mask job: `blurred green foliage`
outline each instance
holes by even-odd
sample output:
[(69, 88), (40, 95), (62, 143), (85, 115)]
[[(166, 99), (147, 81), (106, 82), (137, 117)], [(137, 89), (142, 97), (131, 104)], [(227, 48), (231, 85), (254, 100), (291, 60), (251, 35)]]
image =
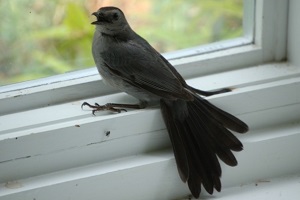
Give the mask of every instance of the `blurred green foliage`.
[[(97, 0), (79, 0), (75, 1), (67, 0), (54, 0), (50, 1), (44, 0), (0, 0), (0, 85), (2, 85), (54, 75), (94, 66), (94, 64), (91, 54), (91, 44), (94, 28), (91, 24), (93, 18), (90, 14), (99, 8), (91, 6), (87, 3), (97, 2)], [(123, 9), (133, 29), (149, 41), (158, 51), (163, 52), (186, 48), (216, 41), (242, 36), (243, 0), (144, 0), (149, 6), (146, 12), (139, 12), (139, 8), (132, 10), (125, 10), (121, 7), (131, 0), (110, 1)]]
[[(152, 7), (151, 16), (145, 14), (143, 20), (149, 23), (147, 26), (141, 26), (136, 28), (137, 32), (149, 40), (160, 52), (164, 52), (196, 46), (226, 39), (234, 38), (242, 35), (243, 1), (241, 0), (189, 0), (185, 1), (181, 0), (164, 0), (162, 1), (156, 0), (157, 3)], [(148, 27), (158, 27), (156, 28), (150, 28)]]

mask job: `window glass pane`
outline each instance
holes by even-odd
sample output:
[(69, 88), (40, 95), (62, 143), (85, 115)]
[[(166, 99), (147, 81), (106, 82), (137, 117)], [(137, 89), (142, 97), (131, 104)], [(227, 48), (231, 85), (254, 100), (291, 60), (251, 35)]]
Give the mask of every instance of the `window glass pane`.
[(68, 0), (0, 0), (0, 85), (2, 85), (45, 77), (94, 66), (91, 51), (91, 43), (94, 30), (94, 26), (90, 24), (95, 18), (90, 14), (103, 6), (117, 6), (123, 10), (132, 28), (146, 39), (160, 52), (166, 52), (237, 37), (242, 36), (243, 0), (237, 0), (123, 0), (78, 0), (74, 1)]

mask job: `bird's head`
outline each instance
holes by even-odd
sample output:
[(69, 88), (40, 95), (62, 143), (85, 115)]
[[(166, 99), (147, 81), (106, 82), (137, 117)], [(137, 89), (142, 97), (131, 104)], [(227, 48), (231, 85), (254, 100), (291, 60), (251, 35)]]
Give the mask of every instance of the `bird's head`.
[(99, 10), (91, 14), (93, 15), (98, 19), (90, 24), (96, 25), (97, 28), (101, 30), (101, 32), (103, 32), (107, 34), (115, 34), (121, 31), (122, 31), (128, 27), (129, 27), (128, 23), (123, 12), (118, 8), (114, 7), (101, 7)]

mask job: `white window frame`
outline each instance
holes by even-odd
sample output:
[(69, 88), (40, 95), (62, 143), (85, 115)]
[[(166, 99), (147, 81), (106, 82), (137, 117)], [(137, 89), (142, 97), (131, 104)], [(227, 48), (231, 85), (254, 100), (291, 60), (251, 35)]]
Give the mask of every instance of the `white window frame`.
[[(118, 114), (100, 113), (95, 117), (89, 112), (80, 110), (80, 106), (83, 101), (103, 103), (112, 102), (134, 102), (133, 98), (105, 86), (94, 68), (72, 73), (21, 84), (10, 86), (5, 87), (0, 95), (0, 131), (0, 199), (104, 199), (167, 199), (182, 198), (189, 193), (187, 186), (180, 181), (178, 175), (163, 121), (158, 108), (150, 108)], [(241, 118), (250, 125), (251, 131), (244, 135), (238, 135), (246, 147), (243, 152), (236, 154), (239, 163), (239, 167), (231, 168), (223, 165), (222, 183), (225, 191), (215, 195), (221, 199), (234, 199), (234, 190), (226, 189), (240, 184), (269, 182), (270, 178), (299, 172), (300, 160), (298, 154), (292, 152), (299, 152), (300, 128), (299, 118), (300, 108), (300, 77), (299, 38), (300, 30), (298, 25), (300, 2), (296, 0), (285, 1), (279, 0), (257, 0), (255, 6), (255, 32), (254, 43), (230, 49), (177, 59), (171, 59), (172, 64), (179, 70), (191, 85), (207, 90), (225, 87), (236, 88), (233, 92), (210, 97), (211, 102)]]
[[(275, 2), (266, 0), (262, 1), (244, 0), (245, 13), (244, 28), (245, 33), (244, 37), (239, 38), (223, 42), (219, 42), (189, 49), (163, 54), (186, 79), (247, 67), (286, 59), (286, 40), (282, 39), (286, 37), (286, 27), (278, 26), (286, 17), (287, 12), (280, 13), (268, 12), (268, 10), (280, 9), (287, 10), (287, 2), (276, 0)], [(0, 104), (2, 108), (1, 114), (5, 114), (58, 104), (64, 102), (111, 93), (115, 93), (117, 91), (104, 85), (101, 78), (95, 68), (82, 70), (61, 75), (0, 87)], [(254, 22), (253, 18), (256, 18), (255, 33), (255, 38), (253, 38), (253, 30)], [(266, 25), (271, 27), (275, 27), (272, 29), (267, 29)], [(279, 52), (273, 51), (277, 49), (283, 49)], [(15, 107), (8, 106), (13, 103)], [(255, 6), (255, 16), (253, 11)], [(261, 38), (268, 38), (263, 40)], [(229, 48), (236, 46), (235, 48)]]

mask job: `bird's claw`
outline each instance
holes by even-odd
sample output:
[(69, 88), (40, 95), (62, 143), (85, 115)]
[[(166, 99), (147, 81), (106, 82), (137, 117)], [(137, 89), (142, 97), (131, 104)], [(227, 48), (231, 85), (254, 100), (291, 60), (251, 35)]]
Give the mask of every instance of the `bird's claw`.
[(82, 110), (84, 105), (85, 106), (91, 107), (91, 105), (89, 103), (85, 102), (83, 103), (82, 103), (81, 108)]
[(113, 105), (109, 103), (108, 103), (104, 105), (100, 105), (97, 103), (94, 104), (96, 105), (92, 105), (86, 102), (84, 102), (83, 104), (82, 102), (81, 108), (83, 108), (83, 106), (87, 106), (93, 109), (92, 112), (93, 115), (95, 115), (95, 112), (106, 110), (108, 110), (114, 112), (121, 113), (123, 111), (127, 112), (127, 110), (126, 109), (118, 108), (113, 107)]

